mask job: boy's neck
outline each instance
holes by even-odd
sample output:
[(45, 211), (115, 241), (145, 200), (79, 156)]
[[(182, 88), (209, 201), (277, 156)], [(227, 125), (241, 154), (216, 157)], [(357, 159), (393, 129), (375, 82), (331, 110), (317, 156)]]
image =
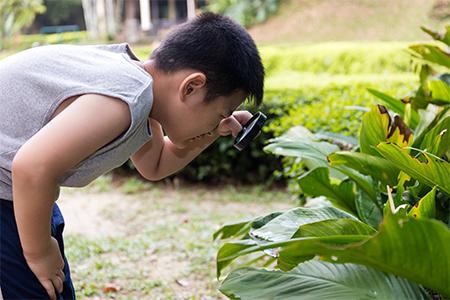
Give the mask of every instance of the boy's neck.
[(152, 77), (153, 81), (153, 86), (152, 90), (153, 94), (153, 101), (152, 108), (150, 112), (149, 117), (158, 121), (161, 122), (160, 118), (161, 114), (159, 110), (160, 105), (160, 99), (162, 99), (165, 97), (161, 93), (161, 89), (159, 88), (161, 80), (164, 80), (164, 76), (156, 69), (154, 60), (147, 60), (142, 62), (142, 66), (147, 73)]

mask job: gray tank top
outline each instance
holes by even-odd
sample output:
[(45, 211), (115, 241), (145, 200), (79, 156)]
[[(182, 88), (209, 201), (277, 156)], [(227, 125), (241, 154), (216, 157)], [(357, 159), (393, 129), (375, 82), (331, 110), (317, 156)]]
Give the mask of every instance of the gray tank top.
[(152, 77), (132, 60), (139, 60), (127, 44), (121, 44), (88, 46), (72, 45), (51, 45), (29, 49), (0, 60), (0, 199), (13, 200), (12, 193), (11, 166), (14, 156), (22, 145), (50, 121), (51, 116), (61, 102), (70, 97), (90, 93), (102, 94), (120, 99), (128, 104), (131, 115), (131, 124), (127, 131), (65, 173), (59, 180), (60, 186), (83, 187), (101, 175), (121, 165), (144, 144), (152, 138), (148, 118), (153, 102)]

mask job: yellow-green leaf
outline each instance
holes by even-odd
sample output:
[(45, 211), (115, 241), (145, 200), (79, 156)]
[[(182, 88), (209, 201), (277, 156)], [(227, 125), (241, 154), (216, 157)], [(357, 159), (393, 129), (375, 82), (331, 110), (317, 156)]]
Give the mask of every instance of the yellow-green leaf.
[(436, 186), (440, 190), (450, 195), (450, 164), (447, 162), (425, 152), (421, 153), (427, 161), (423, 162), (416, 158), (410, 156), (407, 149), (402, 148), (397, 145), (388, 143), (380, 143), (377, 147), (378, 151), (388, 160), (410, 176), (431, 187)]

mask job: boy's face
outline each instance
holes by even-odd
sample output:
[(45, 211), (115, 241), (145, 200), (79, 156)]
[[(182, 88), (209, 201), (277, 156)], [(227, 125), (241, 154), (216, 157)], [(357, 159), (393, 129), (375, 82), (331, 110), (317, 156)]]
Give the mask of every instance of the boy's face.
[(204, 100), (207, 92), (205, 85), (201, 86), (195, 86), (195, 81), (193, 85), (182, 86), (177, 103), (176, 107), (171, 115), (170, 122), (167, 122), (164, 130), (173, 143), (180, 146), (185, 145), (187, 141), (200, 135), (213, 131), (223, 119), (228, 117), (244, 102), (247, 95), (242, 91), (237, 91), (227, 96), (220, 96), (207, 102)]

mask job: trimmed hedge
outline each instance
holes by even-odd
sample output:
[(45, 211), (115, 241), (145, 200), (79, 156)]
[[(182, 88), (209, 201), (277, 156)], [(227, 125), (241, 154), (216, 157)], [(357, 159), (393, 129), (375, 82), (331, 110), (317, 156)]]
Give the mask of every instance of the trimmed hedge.
[(283, 74), (288, 71), (319, 74), (323, 73), (330, 74), (339, 74), (343, 75), (371, 73), (374, 74), (386, 74), (407, 73), (410, 71), (409, 60), (409, 56), (405, 54), (408, 43), (400, 42), (331, 42), (329, 43), (323, 43), (306, 45), (292, 44), (263, 46), (259, 48), (266, 70), (267, 75), (270, 76), (280, 72)]

